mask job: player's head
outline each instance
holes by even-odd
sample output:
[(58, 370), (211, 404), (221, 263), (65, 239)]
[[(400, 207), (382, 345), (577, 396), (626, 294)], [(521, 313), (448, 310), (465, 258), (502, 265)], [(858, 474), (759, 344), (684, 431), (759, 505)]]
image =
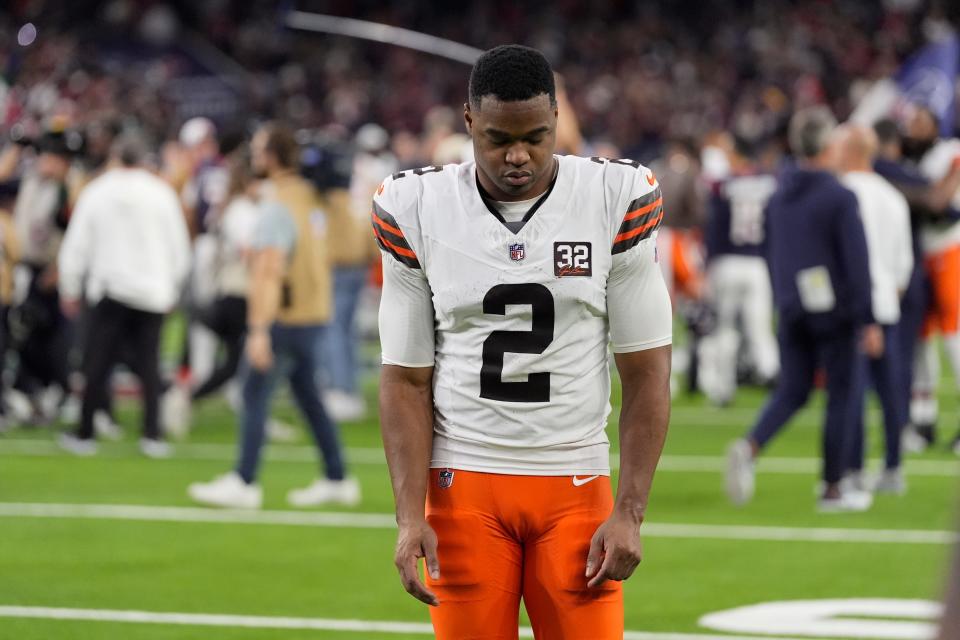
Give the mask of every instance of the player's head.
[(522, 200), (533, 197), (544, 191), (551, 181), (554, 167), (553, 156), (556, 145), (557, 112), (556, 91), (553, 70), (543, 54), (534, 49), (518, 45), (504, 45), (485, 52), (475, 63), (470, 78), (468, 99), (464, 115), (467, 128), (472, 137), (478, 172), (484, 187), (498, 200)]
[(918, 104), (910, 105), (905, 114), (904, 127), (903, 148), (905, 155), (914, 159), (919, 159), (933, 146), (939, 136), (939, 121), (937, 117), (928, 107)]
[(901, 144), (901, 136), (899, 128), (897, 124), (893, 119), (885, 118), (876, 122), (873, 128), (878, 140), (878, 156), (893, 161), (898, 161), (902, 155)]
[(206, 117), (195, 117), (188, 120), (181, 126), (178, 137), (181, 145), (186, 149), (191, 160), (195, 165), (216, 157), (219, 153), (219, 148), (216, 125)]
[(878, 150), (878, 140), (873, 128), (853, 123), (846, 123), (837, 127), (832, 134), (831, 144), (837, 146), (833, 155), (836, 169), (841, 172), (860, 171), (870, 171)]
[(260, 127), (252, 138), (250, 146), (251, 158), (254, 172), (259, 177), (267, 177), (283, 171), (295, 170), (299, 164), (299, 147), (293, 132), (287, 127), (275, 122), (268, 122)]
[(143, 139), (138, 135), (131, 133), (125, 133), (116, 137), (111, 146), (111, 159), (120, 166), (128, 168), (138, 167), (145, 163), (148, 151), (147, 147)]
[(811, 162), (819, 158), (823, 160), (829, 151), (829, 143), (831, 134), (837, 123), (832, 113), (827, 107), (817, 106), (799, 110), (792, 118), (789, 125), (788, 138), (791, 151), (798, 160), (806, 162)]

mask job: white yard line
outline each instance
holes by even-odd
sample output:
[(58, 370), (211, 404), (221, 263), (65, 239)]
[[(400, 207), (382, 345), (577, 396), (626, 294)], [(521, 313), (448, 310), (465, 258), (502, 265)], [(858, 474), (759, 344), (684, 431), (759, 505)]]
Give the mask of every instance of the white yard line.
[[(219, 523), (260, 525), (376, 529), (394, 529), (395, 523), (393, 514), (270, 510), (258, 511), (208, 509), (204, 508), (108, 504), (16, 503), (0, 503), (0, 517), (19, 518), (46, 518)], [(643, 526), (643, 533), (646, 537), (727, 540), (745, 540), (791, 542), (831, 542), (893, 544), (948, 545), (960, 539), (955, 532), (937, 530), (870, 529), (669, 523), (648, 522)]]
[[(0, 618), (8, 618), (155, 624), (265, 629), (304, 630), (433, 635), (431, 624), (413, 622), (285, 617), (141, 611), (14, 606), (0, 606)], [(757, 636), (743, 636), (688, 633), (627, 631), (624, 636), (624, 640), (759, 640)], [(521, 628), (521, 637), (532, 638), (533, 634), (530, 628)], [(793, 638), (764, 636), (764, 640), (800, 640)]]
[[(722, 456), (674, 454), (662, 456), (657, 470), (671, 472), (722, 472), (726, 467), (726, 459)], [(230, 444), (205, 443), (174, 443), (175, 458), (229, 462), (235, 460), (237, 446)], [(758, 472), (776, 474), (816, 474), (822, 461), (814, 457), (760, 457), (757, 466)], [(28, 456), (43, 457), (67, 455), (52, 440), (4, 439), (0, 441), (0, 456)], [(905, 472), (910, 476), (960, 477), (960, 461), (907, 459), (904, 463)], [(266, 450), (266, 459), (282, 462), (305, 462), (314, 463), (317, 459), (316, 448), (304, 445), (269, 445)], [(350, 463), (361, 465), (385, 465), (384, 452), (378, 448), (347, 448), (346, 455)], [(100, 455), (107, 457), (128, 457), (139, 455), (132, 444), (102, 443)], [(611, 457), (611, 466), (616, 469), (619, 465), (618, 455), (614, 453)], [(881, 463), (879, 459), (868, 461), (868, 466), (879, 467)]]

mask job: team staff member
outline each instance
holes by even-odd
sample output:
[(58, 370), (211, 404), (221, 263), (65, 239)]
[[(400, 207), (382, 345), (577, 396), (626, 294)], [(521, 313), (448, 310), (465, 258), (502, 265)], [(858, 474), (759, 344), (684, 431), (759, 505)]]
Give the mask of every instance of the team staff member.
[[(836, 134), (836, 160), (842, 184), (856, 195), (867, 242), (872, 286), (873, 317), (882, 329), (885, 347), (880, 358), (867, 358), (870, 377), (883, 410), (885, 437), (885, 467), (874, 488), (882, 492), (903, 493), (906, 485), (900, 466), (901, 432), (907, 421), (908, 406), (904, 401), (901, 387), (903, 379), (899, 329), (901, 292), (906, 291), (913, 270), (914, 256), (911, 244), (909, 207), (903, 195), (872, 168), (878, 147), (878, 138), (871, 128), (848, 124), (838, 128)], [(855, 421), (849, 448), (849, 466), (856, 484), (866, 489), (862, 473), (864, 454), (863, 392), (857, 392), (861, 407), (855, 412)]]
[[(640, 560), (640, 528), (668, 424), (671, 320), (670, 299), (655, 259), (656, 232), (663, 214), (659, 185), (651, 172), (637, 163), (554, 155), (558, 115), (553, 72), (540, 51), (510, 44), (485, 52), (473, 67), (464, 117), (473, 141), (476, 162), (397, 173), (385, 182), (374, 200), (373, 225), (383, 253), (384, 284), (380, 315), (383, 367), (380, 392), (382, 431), (396, 503), (399, 532), (395, 561), (407, 592), (429, 605), (437, 638), (517, 638), (521, 596), (538, 638), (611, 640), (623, 638), (622, 581), (630, 576)], [(607, 342), (612, 341), (624, 395), (620, 424), (621, 468), (616, 500), (610, 493), (608, 442), (605, 434), (610, 394)], [(425, 557), (428, 574), (424, 585), (416, 570), (419, 557)]]
[(930, 407), (927, 398), (934, 397), (930, 376), (925, 367), (921, 367), (919, 385), (914, 382), (915, 349), (924, 321), (930, 291), (924, 266), (921, 234), (923, 223), (940, 221), (941, 224), (960, 219), (960, 212), (950, 206), (951, 199), (960, 186), (960, 164), (956, 164), (940, 181), (930, 181), (904, 158), (899, 126), (893, 120), (881, 120), (874, 125), (879, 142), (878, 155), (874, 163), (875, 171), (893, 184), (906, 198), (911, 210), (911, 228), (914, 265), (909, 284), (901, 299), (900, 346), (903, 380), (900, 387), (904, 405), (910, 407), (915, 386), (918, 395), (915, 407), (917, 414), (904, 434), (904, 446), (910, 450), (923, 450), (933, 441), (937, 407)]
[(171, 453), (163, 441), (158, 417), (161, 383), (158, 358), (160, 334), (164, 316), (176, 303), (189, 269), (189, 236), (176, 193), (162, 180), (142, 167), (146, 151), (140, 140), (126, 136), (115, 143), (111, 168), (93, 181), (81, 193), (59, 255), (61, 305), (66, 316), (75, 318), (80, 310), (80, 299), (85, 287), (88, 302), (94, 305), (89, 321), (92, 327), (85, 348), (83, 368), (85, 382), (80, 425), (75, 435), (65, 434), (60, 441), (64, 448), (81, 456), (95, 453), (94, 411), (108, 405), (108, 383), (111, 370), (126, 345), (132, 348), (132, 367), (140, 379), (144, 410), (143, 454), (161, 458)]
[(883, 334), (873, 320), (867, 246), (855, 196), (843, 187), (827, 169), (833, 165), (828, 140), (836, 123), (831, 113), (823, 107), (800, 110), (790, 123), (789, 143), (798, 165), (784, 173), (780, 186), (768, 203), (766, 220), (767, 256), (779, 322), (781, 373), (778, 384), (748, 436), (733, 443), (729, 451), (726, 484), (728, 495), (734, 503), (741, 504), (752, 498), (754, 487), (753, 459), (808, 400), (818, 363), (826, 369), (828, 402), (823, 431), (823, 491), (818, 505), (822, 511), (864, 510), (870, 507), (870, 493), (859, 491), (841, 492), (840, 483), (845, 464), (845, 447), (859, 403), (855, 395), (862, 390), (860, 382), (859, 342), (864, 325), (869, 326), (863, 336), (867, 353), (875, 357), (883, 350)]
[(331, 274), (327, 250), (325, 213), (319, 207), (314, 186), (297, 173), (299, 148), (291, 131), (273, 122), (260, 127), (250, 145), (255, 174), (266, 179), (261, 194), (263, 204), (252, 247), (247, 316), (246, 360), (243, 378), (240, 456), (235, 470), (207, 483), (196, 483), (187, 488), (191, 498), (210, 507), (259, 508), (262, 503), (262, 489), (256, 482), (271, 397), (280, 378), (288, 378), (296, 403), (304, 415), (324, 461), (325, 477), (288, 494), (288, 503), (299, 508), (332, 502), (353, 505), (360, 501), (360, 489), (355, 479), (345, 477), (343, 454), (336, 426), (331, 422), (320, 399), (320, 390), (317, 379), (324, 329), (331, 316)]

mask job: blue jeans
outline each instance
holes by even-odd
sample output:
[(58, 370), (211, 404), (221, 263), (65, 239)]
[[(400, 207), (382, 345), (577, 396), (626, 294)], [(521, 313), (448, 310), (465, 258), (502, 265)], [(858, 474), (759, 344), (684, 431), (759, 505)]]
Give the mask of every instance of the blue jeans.
[(320, 389), (317, 382), (320, 360), (320, 353), (325, 327), (320, 325), (298, 326), (275, 324), (271, 329), (271, 338), (274, 356), (274, 365), (268, 371), (256, 371), (245, 359), (241, 366), (243, 408), (240, 417), (241, 432), (239, 458), (236, 471), (248, 483), (254, 482), (258, 470), (272, 395), (281, 378), (287, 378), (297, 405), (306, 420), (323, 459), (326, 477), (332, 480), (342, 480), (345, 475), (341, 444), (337, 428), (327, 415), (320, 398)]
[(365, 266), (337, 267), (334, 271), (334, 317), (327, 331), (324, 344), (324, 369), (326, 374), (325, 383), (331, 388), (353, 394), (357, 392), (358, 371), (357, 366), (357, 339), (354, 327), (354, 320), (359, 296), (364, 287), (369, 269)]

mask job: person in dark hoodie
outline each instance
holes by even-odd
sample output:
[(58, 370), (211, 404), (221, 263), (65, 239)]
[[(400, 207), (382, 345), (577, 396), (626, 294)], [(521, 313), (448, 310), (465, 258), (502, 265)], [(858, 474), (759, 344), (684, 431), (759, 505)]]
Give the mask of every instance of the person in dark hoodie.
[(734, 504), (745, 504), (754, 494), (754, 458), (808, 400), (818, 365), (826, 371), (827, 408), (823, 429), (823, 487), (818, 504), (821, 511), (862, 511), (871, 507), (871, 493), (854, 489), (840, 490), (847, 440), (854, 423), (858, 392), (862, 393), (858, 353), (861, 346), (873, 358), (882, 354), (884, 336), (872, 316), (871, 284), (866, 241), (856, 199), (827, 169), (832, 163), (828, 139), (837, 122), (827, 108), (818, 107), (797, 111), (790, 124), (789, 141), (797, 165), (784, 170), (779, 187), (767, 204), (765, 248), (779, 318), (778, 335), (782, 370), (778, 383), (750, 433), (730, 446), (725, 488)]

